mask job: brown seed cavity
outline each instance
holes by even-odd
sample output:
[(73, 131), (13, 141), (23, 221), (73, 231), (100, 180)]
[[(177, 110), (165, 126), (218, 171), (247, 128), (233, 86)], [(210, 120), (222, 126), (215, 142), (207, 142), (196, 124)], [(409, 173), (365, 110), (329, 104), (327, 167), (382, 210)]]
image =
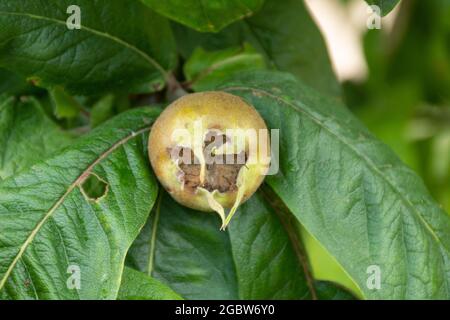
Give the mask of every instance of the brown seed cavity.
[(211, 192), (217, 189), (220, 193), (235, 192), (238, 188), (236, 184), (239, 172), (245, 164), (247, 160), (247, 154), (243, 151), (238, 154), (221, 154), (219, 155), (214, 153), (215, 149), (232, 140), (224, 134), (213, 131), (210, 131), (206, 134), (203, 146), (203, 152), (206, 164), (206, 170), (205, 181), (201, 182), (200, 177), (200, 173), (201, 167), (199, 159), (195, 156), (193, 150), (189, 148), (177, 146), (171, 153), (173, 160), (178, 160), (178, 165), (182, 173), (180, 176), (181, 181), (188, 190), (195, 192), (199, 186)]

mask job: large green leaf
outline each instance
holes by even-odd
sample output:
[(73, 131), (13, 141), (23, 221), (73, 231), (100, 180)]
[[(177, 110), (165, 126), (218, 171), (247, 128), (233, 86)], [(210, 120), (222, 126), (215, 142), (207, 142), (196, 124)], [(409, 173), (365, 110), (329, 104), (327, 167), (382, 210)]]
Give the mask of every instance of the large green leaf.
[[(280, 128), (280, 170), (277, 175), (268, 177), (266, 181), (304, 226), (336, 259), (359, 287), (366, 298), (403, 299), (426, 298), (449, 299), (450, 280), (450, 218), (431, 197), (420, 178), (400, 161), (390, 149), (373, 137), (363, 125), (346, 109), (332, 99), (325, 98), (289, 75), (265, 72), (255, 72), (241, 75), (227, 81), (218, 89), (239, 95), (256, 107), (271, 128)], [(366, 285), (369, 277), (367, 269), (371, 266), (379, 266), (381, 273), (381, 286), (379, 290), (371, 289)]]
[(26, 81), (21, 77), (17, 75), (14, 73), (2, 68), (0, 68), (0, 94), (16, 94), (28, 89), (28, 85)]
[[(110, 121), (53, 157), (33, 166), (28, 170), (0, 182), (0, 299), (115, 299), (118, 291), (126, 252), (144, 224), (156, 198), (157, 185), (150, 171), (146, 153), (143, 147), (143, 137), (150, 129), (151, 123), (160, 111), (156, 109), (138, 109), (124, 114)], [(105, 193), (93, 199), (84, 182), (93, 178), (103, 182)], [(81, 286), (77, 289), (67, 285), (68, 280), (77, 287), (76, 278), (70, 278), (69, 272), (74, 272), (73, 277), (79, 276)]]
[(141, 0), (146, 4), (157, 12), (178, 22), (202, 32), (215, 32), (219, 31), (234, 21), (250, 16), (262, 6), (265, 0), (229, 0), (225, 1), (215, 0), (167, 0), (163, 1), (153, 0)]
[[(21, 1), (5, 0), (0, 2), (0, 65), (20, 73), (25, 76), (34, 78), (43, 85), (51, 85), (55, 84), (65, 86), (72, 91), (89, 93), (112, 89), (126, 89), (154, 78), (166, 77), (166, 72), (175, 66), (175, 50), (173, 38), (167, 20), (159, 16), (138, 1), (114, 0), (28, 0)], [(79, 5), (81, 12), (82, 29), (68, 30), (66, 22), (71, 15), (66, 13), (70, 5)]]
[(126, 266), (123, 273), (122, 280), (118, 296), (118, 300), (181, 300), (182, 298), (167, 286), (141, 272), (132, 269)]
[(366, 2), (370, 5), (376, 5), (379, 7), (380, 7), (382, 15), (386, 15), (387, 14), (398, 4), (400, 0), (366, 0)]
[(290, 72), (311, 86), (332, 96), (340, 96), (340, 86), (332, 69), (326, 46), (320, 32), (304, 4), (302, 0), (267, 0), (261, 10), (252, 17), (232, 25), (217, 34), (204, 34), (195, 32), (174, 24), (174, 30), (181, 54), (186, 58), (190, 56), (197, 46), (201, 46), (206, 50), (217, 50), (239, 45), (248, 42), (261, 53), (262, 53), (271, 67), (278, 70)]
[(71, 137), (58, 128), (56, 124), (51, 121), (44, 112), (36, 99), (32, 98), (25, 98), (19, 99), (12, 97), (8, 98), (4, 97), (0, 99), (0, 181), (44, 159), (71, 142)]
[(185, 298), (192, 299), (301, 299), (313, 297), (307, 284), (301, 263), (307, 263), (299, 260), (280, 221), (274, 211), (267, 205), (262, 197), (257, 195), (253, 197), (239, 209), (227, 232), (220, 231), (220, 222), (216, 215), (190, 210), (178, 204), (164, 192), (160, 204), (129, 252), (128, 259), (129, 264), (165, 283)]

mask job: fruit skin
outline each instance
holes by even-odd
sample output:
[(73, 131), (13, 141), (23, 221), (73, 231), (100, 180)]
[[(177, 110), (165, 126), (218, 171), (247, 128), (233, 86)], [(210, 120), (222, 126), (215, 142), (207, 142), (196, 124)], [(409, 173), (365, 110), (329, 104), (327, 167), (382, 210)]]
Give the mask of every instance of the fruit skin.
[[(193, 123), (200, 120), (204, 130), (203, 134), (213, 129), (225, 131), (227, 129), (257, 129), (265, 129), (267, 134), (267, 126), (257, 111), (239, 97), (227, 93), (211, 91), (186, 95), (177, 100), (165, 109), (154, 124), (149, 137), (149, 157), (156, 176), (162, 185), (176, 201), (188, 207), (202, 211), (214, 212), (203, 190), (194, 191), (182, 187), (179, 177), (180, 169), (172, 159), (168, 150), (178, 145), (172, 140), (172, 131), (183, 127), (193, 134)], [(245, 201), (256, 191), (263, 181), (269, 165), (257, 161), (240, 169), (246, 170), (243, 197), (241, 204)], [(214, 199), (224, 208), (231, 208), (235, 204), (238, 191), (234, 190), (222, 193), (214, 192)], [(258, 157), (260, 151), (258, 147)]]

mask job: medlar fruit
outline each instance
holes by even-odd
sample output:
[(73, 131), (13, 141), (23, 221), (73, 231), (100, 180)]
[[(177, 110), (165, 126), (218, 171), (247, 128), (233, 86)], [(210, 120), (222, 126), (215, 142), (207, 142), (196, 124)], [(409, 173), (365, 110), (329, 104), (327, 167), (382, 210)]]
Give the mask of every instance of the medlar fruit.
[[(202, 211), (217, 212), (222, 220), (222, 230), (226, 227), (239, 205), (248, 199), (259, 188), (270, 165), (270, 145), (268, 131), (264, 121), (255, 109), (239, 97), (223, 92), (205, 92), (185, 95), (174, 102), (164, 110), (154, 124), (149, 137), (149, 155), (152, 167), (161, 184), (176, 201), (188, 207)], [(231, 210), (225, 217), (225, 208)]]

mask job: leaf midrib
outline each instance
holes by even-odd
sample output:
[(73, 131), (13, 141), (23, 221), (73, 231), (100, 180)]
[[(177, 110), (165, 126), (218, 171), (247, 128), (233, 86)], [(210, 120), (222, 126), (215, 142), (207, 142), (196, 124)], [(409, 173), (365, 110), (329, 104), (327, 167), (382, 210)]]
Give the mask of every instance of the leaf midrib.
[(415, 213), (419, 220), (425, 227), (438, 244), (448, 253), (450, 253), (448, 248), (444, 245), (431, 226), (428, 224), (410, 201), (404, 197), (391, 180), (383, 174), (371, 160), (355, 148), (348, 142), (322, 123), (322, 122), (307, 111), (300, 108), (294, 104), (267, 91), (259, 88), (240, 86), (233, 87), (225, 87), (221, 90), (228, 91), (254, 91), (279, 101), (285, 104), (295, 110), (304, 114), (322, 128), (332, 135), (360, 158), (366, 162), (369, 168), (381, 177), (392, 189), (398, 196), (398, 197), (411, 211)]
[[(92, 28), (82, 25), (82, 29), (81, 29), (101, 37), (105, 38), (114, 42), (120, 45), (124, 46), (138, 54), (140, 56), (160, 72), (164, 79), (167, 81), (168, 77), (168, 73), (166, 71), (156, 60), (151, 57), (146, 53), (135, 46), (117, 37), (105, 32)], [(66, 26), (66, 21), (59, 20), (55, 18), (52, 18), (34, 14), (20, 12), (16, 12), (0, 11), (0, 15), (5, 15), (25, 17), (27, 18), (47, 21)]]
[(108, 157), (110, 154), (130, 140), (151, 129), (151, 125), (131, 133), (127, 136), (116, 142), (112, 146), (97, 157), (80, 175), (68, 188), (66, 191), (45, 214), (44, 216), (32, 230), (25, 241), (20, 248), (19, 251), (9, 266), (6, 272), (0, 282), (0, 290), (2, 290), (12, 272), (28, 247), (32, 242), (42, 227), (47, 221), (48, 219), (52, 217), (55, 212), (71, 192), (86, 179), (95, 166)]

